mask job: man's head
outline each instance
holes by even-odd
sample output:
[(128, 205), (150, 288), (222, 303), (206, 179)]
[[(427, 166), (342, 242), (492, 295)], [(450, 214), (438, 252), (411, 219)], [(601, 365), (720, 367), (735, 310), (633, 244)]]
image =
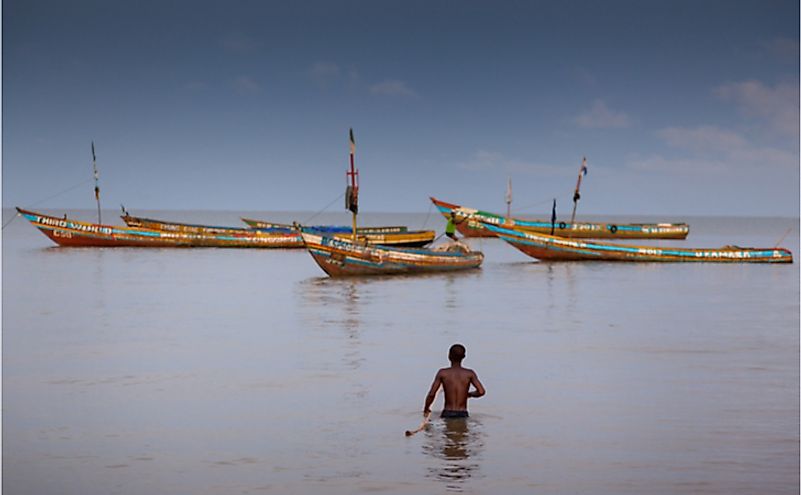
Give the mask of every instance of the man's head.
[(460, 363), (465, 357), (466, 351), (464, 346), (460, 344), (455, 344), (450, 347), (448, 357), (451, 362)]

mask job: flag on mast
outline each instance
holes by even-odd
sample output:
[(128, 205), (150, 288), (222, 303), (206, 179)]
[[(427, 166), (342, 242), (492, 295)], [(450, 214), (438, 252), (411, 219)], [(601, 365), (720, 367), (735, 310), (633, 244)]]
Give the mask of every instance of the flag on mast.
[(101, 211), (99, 195), (100, 195), (99, 184), (99, 174), (96, 165), (96, 161), (95, 150), (93, 140), (91, 143), (92, 157), (93, 173), (95, 184), (94, 190), (97, 204), (98, 223), (102, 223)]
[(92, 151), (93, 167), (93, 173), (95, 184), (94, 192), (95, 191), (96, 200), (99, 201), (99, 174), (96, 165), (96, 161), (95, 150), (93, 140), (91, 146)]
[(345, 202), (346, 209), (350, 210), (355, 216), (358, 212), (358, 172), (355, 168), (354, 162), (355, 148), (355, 141), (352, 127), (349, 132), (350, 148), (350, 169), (346, 174), (346, 179), (350, 179), (346, 187)]
[(583, 157), (582, 164), (580, 169), (576, 187), (573, 200), (575, 202), (580, 199), (580, 193), (579, 191), (582, 177), (587, 175), (586, 157)]
[(577, 203), (580, 198), (580, 188), (582, 177), (587, 175), (586, 157), (583, 157), (581, 167), (579, 172), (575, 190), (574, 192), (573, 201), (574, 202), (573, 211), (571, 217), (571, 228), (575, 221), (575, 217), (576, 213)]
[(507, 217), (510, 217), (511, 215), (510, 209), (512, 201), (512, 184), (511, 177), (509, 177), (508, 180), (506, 195), (505, 197), (507, 205)]

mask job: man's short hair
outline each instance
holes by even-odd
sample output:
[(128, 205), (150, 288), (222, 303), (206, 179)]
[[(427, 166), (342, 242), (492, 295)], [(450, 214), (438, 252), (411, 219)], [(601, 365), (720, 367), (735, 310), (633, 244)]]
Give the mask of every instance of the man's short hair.
[(463, 360), (465, 356), (466, 352), (465, 347), (460, 344), (455, 344), (450, 347), (448, 356), (450, 361), (458, 362)]

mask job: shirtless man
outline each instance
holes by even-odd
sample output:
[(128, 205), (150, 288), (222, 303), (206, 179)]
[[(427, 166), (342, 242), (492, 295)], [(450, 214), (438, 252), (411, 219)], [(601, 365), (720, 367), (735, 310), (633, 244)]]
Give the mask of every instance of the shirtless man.
[[(425, 401), (424, 414), (430, 414), (430, 407), (434, 401), (440, 386), (444, 387), (445, 402), (441, 417), (446, 418), (463, 418), (468, 417), (467, 404), (467, 398), (477, 398), (485, 395), (485, 390), (474, 371), (460, 366), (465, 356), (465, 347), (460, 344), (454, 344), (449, 351), (450, 368), (441, 368), (437, 373)], [(474, 386), (474, 390), (470, 391), (470, 385)]]

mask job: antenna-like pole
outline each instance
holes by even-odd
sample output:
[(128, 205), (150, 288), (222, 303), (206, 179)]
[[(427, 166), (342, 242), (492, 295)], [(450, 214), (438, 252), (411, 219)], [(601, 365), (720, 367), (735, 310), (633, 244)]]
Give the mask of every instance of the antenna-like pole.
[(511, 217), (512, 190), (512, 184), (511, 177), (509, 177), (507, 186), (506, 197), (505, 196), (507, 207), (507, 218)]
[(101, 210), (100, 202), (99, 195), (100, 197), (99, 182), (99, 176), (96, 164), (95, 150), (93, 140), (91, 144), (93, 172), (95, 184), (94, 190), (97, 204), (98, 223), (102, 225)]
[(580, 187), (582, 179), (587, 173), (586, 161), (586, 157), (583, 157), (582, 164), (578, 176), (576, 187), (574, 193), (573, 200), (574, 204), (572, 213), (571, 218), (571, 230), (575, 219), (577, 203), (580, 198)]
[(346, 179), (350, 179), (350, 182), (346, 188), (346, 206), (352, 213), (352, 242), (356, 243), (357, 227), (358, 199), (358, 170), (355, 169), (354, 159), (355, 155), (355, 141), (352, 127), (349, 132), (350, 148), (350, 168), (346, 175)]

